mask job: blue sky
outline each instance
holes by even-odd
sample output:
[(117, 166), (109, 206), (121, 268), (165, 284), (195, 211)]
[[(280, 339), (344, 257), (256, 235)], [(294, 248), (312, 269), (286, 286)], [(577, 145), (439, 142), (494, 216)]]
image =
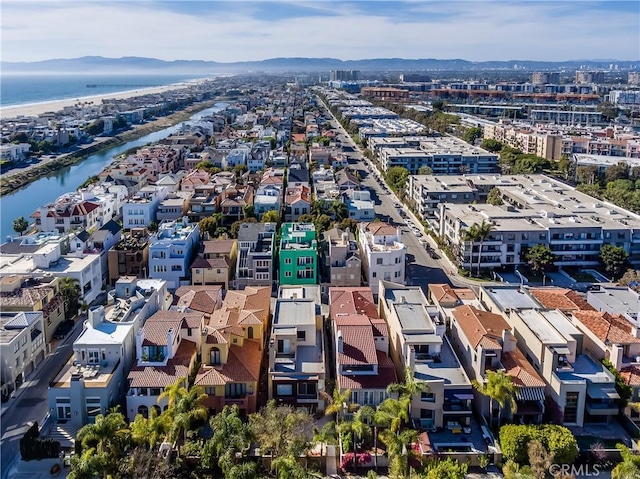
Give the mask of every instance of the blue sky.
[(524, 1), (489, 0), (337, 1), (298, 1), (124, 0), (120, 1), (28, 0), (1, 0), (0, 33), (2, 61), (28, 61), (96, 55), (111, 57), (134, 56), (154, 57), (166, 60), (191, 59), (225, 62), (259, 60), (276, 57), (333, 57), (345, 60), (390, 57), (413, 58), (461, 58), (473, 61), (500, 60), (546, 60), (605, 59), (640, 60), (640, 0), (591, 2), (586, 0)]

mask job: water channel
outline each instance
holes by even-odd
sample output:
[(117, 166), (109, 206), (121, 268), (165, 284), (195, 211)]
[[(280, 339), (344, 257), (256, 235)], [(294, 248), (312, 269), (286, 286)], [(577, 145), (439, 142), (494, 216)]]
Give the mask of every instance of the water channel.
[[(134, 147), (139, 147), (162, 139), (175, 132), (180, 128), (180, 124), (144, 136), (131, 142), (96, 153), (76, 164), (62, 169), (50, 176), (41, 178), (18, 190), (11, 194), (4, 196), (0, 199), (0, 242), (4, 242), (9, 235), (17, 235), (12, 226), (13, 220), (18, 217), (22, 216), (29, 220), (29, 216), (41, 206), (54, 201), (63, 194), (74, 190), (91, 176), (96, 175), (112, 162), (116, 156)], [(224, 109), (229, 104), (220, 102), (191, 116), (190, 120), (196, 120)]]

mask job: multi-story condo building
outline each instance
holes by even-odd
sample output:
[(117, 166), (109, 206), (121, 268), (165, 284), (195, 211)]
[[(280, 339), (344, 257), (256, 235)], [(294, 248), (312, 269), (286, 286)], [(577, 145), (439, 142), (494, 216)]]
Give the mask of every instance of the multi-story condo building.
[(368, 190), (350, 190), (344, 194), (346, 197), (346, 202), (348, 214), (349, 217), (358, 221), (373, 221), (375, 218), (375, 203), (371, 200), (370, 191)]
[(631, 85), (640, 85), (640, 72), (629, 72), (628, 75), (628, 84)]
[(281, 229), (281, 239), (279, 251), (279, 281), (280, 285), (293, 285), (314, 284), (318, 284), (318, 253), (315, 227), (313, 223), (283, 223)]
[(128, 229), (136, 227), (147, 226), (152, 222), (156, 222), (156, 216), (160, 202), (164, 200), (168, 193), (166, 188), (161, 188), (153, 186), (145, 186), (134, 195), (125, 200), (122, 210), (123, 228)]
[(271, 296), (271, 287), (254, 287), (248, 286), (242, 291), (228, 291), (221, 308), (212, 313), (204, 328), (201, 349), (202, 364), (196, 376), (195, 384), (204, 387), (208, 396), (204, 403), (212, 413), (220, 412), (226, 405), (237, 405), (243, 415), (255, 412), (257, 408), (257, 400), (258, 386), (270, 312)]
[(312, 411), (323, 411), (325, 407), (324, 397), (320, 394), (325, 388), (326, 373), (325, 364), (325, 350), (319, 286), (281, 286), (275, 308), (268, 346), (268, 398), (297, 407), (304, 407)]
[[(540, 423), (543, 416), (546, 384), (518, 348), (516, 342), (511, 333), (511, 327), (500, 314), (485, 311), (480, 305), (465, 304), (453, 305), (448, 301), (448, 297), (458, 297), (455, 290), (446, 285), (429, 284), (429, 289), (431, 298), (439, 297), (445, 300), (439, 305), (445, 309), (450, 330), (451, 341), (469, 377), (482, 384), (487, 381), (487, 371), (503, 370), (518, 389), (516, 397), (517, 411), (510, 411), (508, 407), (501, 409), (492, 409), (492, 403), (488, 398), (475, 391), (474, 404), (477, 410), (491, 422), (500, 414), (510, 418), (516, 423)], [(463, 290), (462, 296), (468, 295), (469, 290)]]
[(260, 219), (265, 212), (270, 211), (276, 211), (279, 215), (282, 207), (282, 198), (283, 196), (282, 187), (270, 184), (258, 187), (254, 200), (254, 214)]
[(405, 374), (413, 374), (415, 380), (426, 383), (429, 389), (413, 398), (410, 408), (410, 417), (426, 429), (441, 427), (450, 428), (462, 428), (470, 425), (472, 415), (471, 402), (474, 396), (471, 383), (445, 335), (446, 324), (435, 306), (427, 306), (427, 301), (420, 287), (381, 281), (378, 304), (380, 315), (388, 324), (391, 349), (391, 354), (399, 380), (405, 380)]
[(253, 186), (249, 185), (241, 186), (243, 185), (230, 185), (223, 190), (217, 199), (220, 211), (224, 215), (226, 223), (230, 223), (242, 219), (244, 212), (246, 206), (253, 206), (254, 194)]
[(495, 187), (518, 185), (517, 177), (494, 175), (445, 175), (441, 176), (425, 175), (410, 175), (406, 191), (410, 198), (415, 202), (416, 208), (421, 218), (432, 226), (434, 230), (438, 230), (440, 219), (440, 210), (438, 206), (440, 203), (461, 204), (484, 203), (489, 192)]
[(390, 358), (389, 334), (386, 322), (379, 318), (373, 295), (369, 287), (332, 287), (329, 291), (330, 313), (332, 324), (333, 337), (335, 341), (337, 385), (341, 391), (351, 390), (351, 403), (376, 407), (388, 397), (386, 389), (391, 384), (397, 383), (397, 377), (394, 365)]
[(237, 246), (238, 242), (235, 240), (210, 240), (203, 241), (201, 253), (198, 254), (191, 265), (191, 280), (193, 285), (222, 285), (227, 291), (233, 279), (235, 271), (235, 264), (237, 256)]
[[(502, 315), (508, 323), (524, 355), (547, 384), (546, 393), (553, 402), (550, 406), (558, 410), (562, 417), (558, 417), (564, 425), (573, 425), (581, 427), (585, 424), (608, 422), (620, 412), (616, 401), (620, 397), (615, 389), (615, 377), (608, 369), (585, 353), (585, 336), (560, 309), (553, 310), (541, 308), (540, 298), (542, 293), (531, 294), (525, 288), (511, 287), (483, 287), (480, 291), (480, 298), (490, 311)], [(567, 298), (565, 289), (556, 292), (557, 300), (544, 299), (547, 306), (555, 303), (566, 304)]]
[(427, 138), (420, 140), (418, 145), (414, 147), (403, 147), (393, 148), (379, 147), (377, 157), (384, 172), (393, 166), (401, 166), (407, 168), (411, 174), (417, 174), (420, 168), (425, 167), (431, 168), (433, 174), (452, 174), (461, 173), (482, 174), (499, 172), (497, 155), (453, 137), (442, 137), (438, 138)]
[(630, 255), (630, 263), (635, 264), (640, 261), (640, 216), (608, 203), (599, 201), (560, 182), (542, 175), (515, 176), (518, 185), (498, 187), (506, 205), (496, 206), (486, 204), (456, 205), (444, 203), (439, 204), (440, 214), (439, 234), (458, 254), (461, 266), (467, 269), (478, 263), (478, 243), (463, 242), (463, 232), (474, 224), (491, 223), (494, 229), (483, 243), (482, 250), (481, 268), (490, 268), (525, 263), (524, 255), (528, 248), (540, 243), (548, 245), (557, 257), (555, 265), (597, 265), (601, 245), (608, 244), (623, 247)]
[(309, 214), (311, 210), (311, 192), (308, 186), (298, 186), (296, 187), (287, 187), (284, 196), (284, 215), (285, 221), (297, 221), (301, 215)]
[(88, 318), (83, 327), (83, 331), (74, 343), (72, 355), (66, 363), (62, 365), (51, 382), (48, 392), (48, 403), (53, 420), (60, 423), (68, 421), (76, 428), (94, 420), (98, 414), (105, 414), (112, 405), (121, 401), (126, 393), (126, 377), (133, 365), (136, 357), (136, 335), (149, 317), (161, 309), (165, 310), (170, 307), (172, 297), (168, 295), (165, 282), (151, 279), (139, 280), (134, 277), (124, 277), (116, 283), (115, 289), (108, 294), (106, 306), (95, 306), (89, 309)]
[(575, 76), (575, 84), (588, 83), (604, 83), (604, 72), (596, 71), (587, 71), (577, 70)]
[(532, 78), (531, 82), (535, 85), (554, 84), (558, 84), (560, 81), (560, 72), (535, 72), (532, 74)]
[[(74, 234), (61, 234), (50, 232), (19, 237), (0, 245), (0, 253), (2, 257), (0, 264), (0, 277), (16, 275), (29, 276), (27, 275), (57, 277), (61, 278), (70, 277), (78, 281), (83, 295), (84, 302), (90, 304), (100, 293), (102, 285), (101, 255), (95, 252), (87, 252), (83, 247), (84, 242)], [(80, 248), (76, 249), (76, 244), (80, 244)]]
[(238, 235), (238, 254), (236, 264), (235, 284), (240, 290), (246, 286), (270, 286), (274, 280), (273, 259), (275, 248), (276, 223), (241, 223)]
[(353, 233), (335, 227), (323, 233), (322, 252), (323, 252), (324, 276), (323, 282), (326, 282), (333, 286), (360, 286), (362, 278), (362, 262), (360, 257), (358, 244)]
[(159, 202), (156, 214), (156, 221), (159, 222), (167, 220), (178, 220), (187, 214), (190, 208), (190, 199), (194, 194), (190, 192), (179, 192), (175, 193), (168, 193), (166, 197)]
[(161, 223), (157, 233), (151, 236), (151, 243), (149, 247), (149, 277), (167, 280), (167, 287), (171, 290), (177, 289), (184, 281), (188, 281), (189, 267), (198, 245), (199, 239), (199, 231), (198, 224), (188, 223), (186, 216), (182, 222), (170, 221)]
[(0, 315), (0, 374), (2, 381), (2, 392), (3, 400), (7, 399), (8, 395), (23, 384), (27, 376), (44, 360), (46, 352), (43, 317), (42, 312), (25, 312), (7, 313), (3, 311)]
[(159, 311), (149, 318), (135, 336), (135, 363), (127, 375), (128, 387), (126, 398), (126, 415), (131, 422), (138, 413), (148, 418), (151, 410), (155, 409), (158, 415), (168, 408), (168, 399), (158, 400), (165, 387), (174, 384), (179, 378), (184, 380), (183, 386), (187, 387), (187, 379), (193, 371), (201, 341), (204, 314), (195, 312), (188, 313), (177, 310)]
[(0, 310), (5, 313), (30, 312), (41, 312), (43, 316), (43, 331), (47, 350), (48, 350), (56, 328), (65, 318), (64, 301), (60, 292), (60, 279), (55, 277), (11, 276), (0, 277)]
[(364, 278), (373, 291), (374, 295), (378, 295), (379, 280), (404, 283), (405, 274), (406, 247), (401, 241), (401, 229), (386, 223), (379, 222), (359, 223), (359, 238)]
[(111, 248), (108, 252), (108, 279), (110, 285), (114, 285), (117, 280), (122, 276), (135, 276), (139, 278), (143, 278), (147, 276), (149, 272), (148, 267), (148, 260), (150, 239), (146, 227), (140, 227), (138, 228), (132, 228), (127, 236)]

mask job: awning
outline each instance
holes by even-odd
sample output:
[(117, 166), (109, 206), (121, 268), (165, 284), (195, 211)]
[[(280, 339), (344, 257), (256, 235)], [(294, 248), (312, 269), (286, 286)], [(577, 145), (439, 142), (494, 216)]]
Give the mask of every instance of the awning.
[(516, 396), (516, 401), (545, 401), (545, 395), (544, 388), (534, 387), (520, 387)]
[(592, 384), (587, 386), (587, 393), (590, 398), (595, 399), (620, 399), (619, 395), (616, 391), (614, 387), (607, 385), (608, 386)]
[(553, 351), (560, 355), (570, 355), (571, 353), (571, 351), (566, 347), (555, 347), (551, 349), (555, 350)]
[(472, 394), (455, 394), (454, 397), (461, 400), (472, 400), (474, 399), (474, 395)]

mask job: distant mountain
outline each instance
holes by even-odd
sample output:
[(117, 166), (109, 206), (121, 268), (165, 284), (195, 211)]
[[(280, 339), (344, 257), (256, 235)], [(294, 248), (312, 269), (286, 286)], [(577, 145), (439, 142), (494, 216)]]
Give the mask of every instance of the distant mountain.
[(608, 69), (611, 64), (616, 64), (622, 69), (631, 68), (640, 69), (640, 61), (596, 60), (578, 60), (559, 62), (530, 61), (524, 60), (473, 62), (463, 59), (412, 59), (390, 58), (352, 60), (345, 61), (333, 58), (275, 58), (259, 61), (252, 61), (225, 63), (199, 60), (184, 60), (166, 61), (153, 58), (138, 57), (107, 58), (99, 56), (87, 56), (73, 59), (56, 59), (34, 62), (0, 62), (0, 67), (4, 73), (56, 73), (80, 72), (85, 73), (135, 73), (143, 71), (149, 73), (236, 73), (254, 71), (320, 71), (334, 69), (373, 71), (387, 71), (391, 70), (406, 71), (429, 70), (433, 71), (508, 70), (520, 69), (525, 70), (555, 70), (584, 68), (599, 69)]

